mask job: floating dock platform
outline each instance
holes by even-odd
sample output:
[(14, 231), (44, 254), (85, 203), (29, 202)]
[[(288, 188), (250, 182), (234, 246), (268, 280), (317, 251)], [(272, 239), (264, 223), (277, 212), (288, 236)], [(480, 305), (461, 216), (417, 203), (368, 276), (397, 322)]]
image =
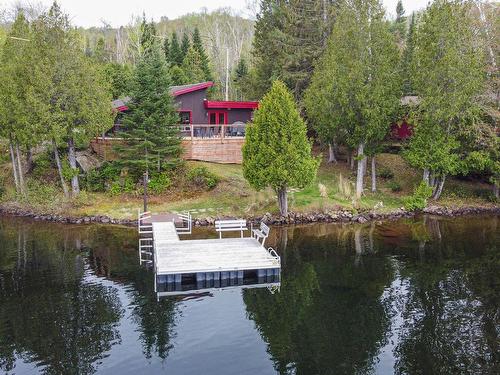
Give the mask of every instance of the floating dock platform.
[(165, 221), (164, 217), (154, 215), (139, 223), (139, 232), (152, 235), (150, 239), (141, 239), (143, 247), (148, 246), (152, 248), (153, 262), (158, 289), (167, 293), (189, 289), (207, 290), (207, 288), (246, 287), (259, 286), (279, 286), (281, 265), (281, 260), (278, 254), (271, 248), (266, 249), (258, 240), (252, 237), (192, 240), (180, 240), (179, 234), (186, 233), (176, 227), (175, 220)]

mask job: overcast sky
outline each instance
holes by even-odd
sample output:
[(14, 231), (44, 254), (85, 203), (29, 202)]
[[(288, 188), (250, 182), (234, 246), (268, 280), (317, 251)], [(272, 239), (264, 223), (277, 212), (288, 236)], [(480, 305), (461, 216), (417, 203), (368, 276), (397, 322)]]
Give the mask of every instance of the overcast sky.
[[(185, 14), (198, 11), (204, 7), (210, 11), (222, 7), (230, 7), (244, 15), (250, 14), (247, 5), (248, 0), (58, 0), (65, 12), (71, 16), (74, 25), (87, 27), (92, 26), (101, 26), (103, 20), (115, 27), (128, 24), (130, 22), (132, 15), (141, 15), (144, 11), (148, 18), (152, 18), (158, 20), (163, 16), (173, 19)], [(411, 12), (425, 7), (429, 0), (403, 0), (403, 4), (407, 14)], [(397, 0), (382, 0), (390, 14), (394, 15)], [(8, 7), (12, 5), (15, 0), (0, 0), (1, 7)], [(31, 3), (41, 2), (49, 7), (53, 0), (30, 0)]]

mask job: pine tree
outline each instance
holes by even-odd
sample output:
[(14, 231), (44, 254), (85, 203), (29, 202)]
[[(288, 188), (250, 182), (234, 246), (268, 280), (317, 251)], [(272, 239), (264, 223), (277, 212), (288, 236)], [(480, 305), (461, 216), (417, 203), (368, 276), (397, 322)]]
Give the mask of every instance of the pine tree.
[(168, 36), (165, 36), (163, 44), (163, 52), (166, 60), (169, 65), (171, 64), (170, 57), (170, 44)]
[(394, 33), (395, 33), (398, 44), (401, 45), (403, 44), (406, 34), (406, 22), (405, 11), (401, 0), (398, 0), (398, 2), (396, 8), (396, 18), (394, 22)]
[(173, 32), (171, 36), (170, 46), (169, 51), (169, 61), (172, 65), (176, 65), (181, 66), (183, 61), (182, 54), (178, 39), (177, 34), (176, 32)]
[(245, 177), (253, 187), (259, 190), (270, 186), (276, 193), (278, 197), (278, 203), (281, 215), (286, 216), (288, 211), (287, 188), (303, 188), (314, 180), (320, 161), (311, 156), (311, 145), (307, 137), (307, 131), (305, 123), (301, 117), (291, 93), (282, 82), (276, 81), (269, 92), (263, 98), (258, 109), (255, 114), (254, 122), (248, 127), (243, 152), (243, 172)]
[(209, 59), (204, 49), (200, 34), (198, 27), (196, 27), (193, 34), (193, 47), (198, 53), (200, 57), (203, 71), (204, 73), (204, 80), (209, 81), (213, 79), (212, 73), (210, 68)]
[(309, 84), (315, 60), (322, 54), (326, 45), (326, 40), (333, 21), (332, 14), (336, 6), (333, 2), (326, 0), (294, 0), (285, 2), (280, 0), (263, 0), (260, 5), (260, 10), (257, 16), (253, 46), (253, 55), (255, 60), (256, 74), (254, 85), (256, 96), (260, 96), (268, 90), (272, 81), (277, 78), (282, 79), (292, 91), (297, 100), (301, 100), (303, 91)]
[(120, 156), (118, 163), (137, 179), (145, 172), (153, 171), (160, 172), (178, 166), (181, 152), (179, 130), (177, 126), (178, 116), (173, 105), (173, 100), (169, 90), (171, 83), (169, 72), (159, 46), (156, 45), (149, 54), (142, 57), (136, 68), (132, 100), (129, 106), (130, 110), (124, 119), (126, 145), (115, 147)]
[(327, 25), (323, 21), (324, 11), (324, 0), (290, 0), (284, 10), (284, 19), (283, 30), (279, 35), (283, 50), (283, 69), (280, 75), (282, 79), (292, 91), (296, 99), (301, 101), (303, 92), (309, 84), (315, 61), (320, 56), (324, 49), (325, 45), (325, 37)]
[(244, 94), (247, 90), (249, 74), (248, 66), (245, 59), (241, 58), (238, 62), (233, 74), (233, 80), (235, 88), (236, 94), (237, 99), (243, 100)]
[(189, 37), (187, 33), (184, 33), (183, 36), (181, 44), (181, 51), (182, 61), (185, 58), (190, 48), (190, 42)]
[(105, 41), (103, 37), (100, 37), (98, 40), (94, 49), (93, 56), (96, 61), (100, 63), (103, 63), (107, 61), (105, 46)]
[(156, 27), (154, 21), (147, 22), (144, 14), (140, 29), (141, 31), (140, 38), (140, 42), (142, 53), (146, 54), (150, 53), (156, 44)]
[(283, 12), (285, 6), (283, 1), (277, 0), (262, 0), (260, 3), (260, 10), (256, 18), (252, 52), (255, 65), (255, 78), (253, 82), (254, 97), (262, 97), (269, 89), (273, 81), (279, 77), (283, 66), (282, 62), (284, 58), (283, 46), (279, 42), (279, 36), (280, 32), (283, 28), (284, 20)]
[(451, 174), (464, 173), (470, 168), (469, 140), (478, 127), (481, 107), (479, 97), (484, 92), (485, 64), (484, 50), (477, 39), (475, 22), (471, 16), (470, 9), (471, 4), (447, 0), (436, 0), (431, 4), (423, 15), (415, 35), (415, 47), (412, 66), (412, 82), (420, 101), (412, 116), (415, 123), (415, 135), (411, 138), (406, 157), (413, 166), (424, 169), (424, 180), (434, 188), (433, 198), (438, 199), (442, 192), (446, 177)]
[(188, 51), (181, 67), (184, 73), (188, 83), (194, 83), (203, 82), (205, 79), (205, 73), (203, 70), (203, 62), (201, 57), (197, 50), (192, 47)]

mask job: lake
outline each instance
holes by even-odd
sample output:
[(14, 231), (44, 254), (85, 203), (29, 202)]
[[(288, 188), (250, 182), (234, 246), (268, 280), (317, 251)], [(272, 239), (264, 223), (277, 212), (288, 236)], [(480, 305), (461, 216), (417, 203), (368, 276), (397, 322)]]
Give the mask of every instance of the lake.
[[(100, 225), (78, 226), (44, 223), (9, 217), (0, 218), (0, 372), (10, 374), (390, 374), (500, 374), (500, 216), (441, 218), (423, 216), (411, 219), (362, 225), (322, 224), (272, 229), (268, 244), (279, 251), (282, 261), (281, 286), (269, 288), (215, 290), (200, 294), (158, 298), (154, 290), (154, 274), (145, 266), (139, 264), (136, 229)], [(214, 230), (196, 228), (193, 238), (216, 237)]]

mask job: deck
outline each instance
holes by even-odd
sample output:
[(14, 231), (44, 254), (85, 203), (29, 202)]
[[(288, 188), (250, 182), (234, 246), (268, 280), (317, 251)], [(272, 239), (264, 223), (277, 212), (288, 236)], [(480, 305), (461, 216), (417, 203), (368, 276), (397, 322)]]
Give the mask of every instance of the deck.
[(152, 220), (152, 226), (154, 249), (154, 263), (158, 283), (182, 283), (184, 278), (194, 279), (200, 288), (207, 287), (229, 285), (243, 285), (243, 279), (250, 275), (260, 282), (264, 280), (279, 278), (280, 270), (280, 258), (273, 252), (268, 251), (255, 238), (234, 238), (191, 240), (180, 240), (175, 225), (172, 221), (166, 222), (156, 220)]

